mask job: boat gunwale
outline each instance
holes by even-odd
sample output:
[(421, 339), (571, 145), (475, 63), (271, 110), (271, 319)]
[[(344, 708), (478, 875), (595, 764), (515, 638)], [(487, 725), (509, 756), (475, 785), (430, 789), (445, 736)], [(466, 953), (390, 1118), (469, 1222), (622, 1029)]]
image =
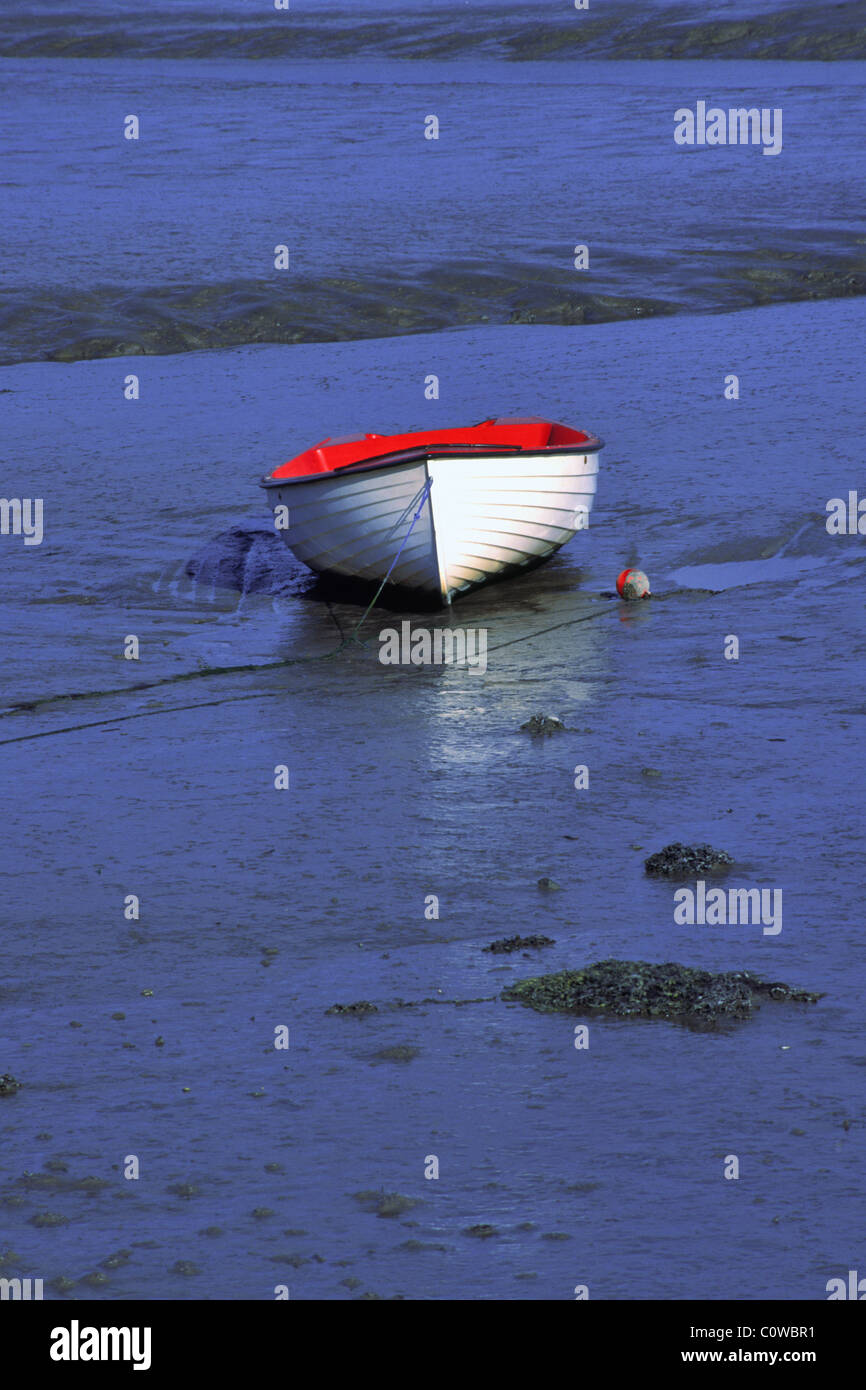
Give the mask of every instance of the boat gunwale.
[(440, 445), (433, 449), (423, 446), (386, 453), (328, 470), (319, 470), (310, 474), (276, 477), (272, 474), (263, 476), (259, 486), (266, 489), (375, 471), (405, 464), (429, 463), (434, 460), (470, 453), (478, 457), (517, 457), (523, 454), (532, 457), (598, 453), (606, 445), (601, 438), (589, 434), (578, 444), (533, 447), (471, 444)]

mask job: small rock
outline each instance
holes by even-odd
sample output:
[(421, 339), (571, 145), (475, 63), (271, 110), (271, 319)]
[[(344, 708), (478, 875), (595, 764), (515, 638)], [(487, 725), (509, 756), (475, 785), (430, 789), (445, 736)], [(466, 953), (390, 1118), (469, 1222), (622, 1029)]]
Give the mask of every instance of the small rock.
[(645, 872), (651, 876), (678, 877), (695, 877), (722, 870), (734, 862), (730, 855), (707, 844), (687, 846), (676, 841), (645, 859)]
[(543, 891), (560, 891), (560, 885), (554, 879), (547, 877), (542, 877), (537, 882), (538, 888)]

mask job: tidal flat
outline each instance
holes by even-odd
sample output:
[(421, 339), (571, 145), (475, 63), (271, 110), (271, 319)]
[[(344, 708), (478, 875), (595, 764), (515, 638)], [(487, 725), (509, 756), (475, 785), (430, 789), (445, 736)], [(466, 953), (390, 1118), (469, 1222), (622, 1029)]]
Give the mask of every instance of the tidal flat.
[[(864, 738), (861, 542), (825, 529), (825, 500), (845, 493), (862, 441), (863, 301), (840, 300), (703, 316), (616, 325), (486, 327), (439, 335), (68, 364), (26, 363), (1, 370), (6, 491), (29, 496), (37, 447), (45, 502), (45, 541), (33, 548), (6, 537), (2, 585), (3, 1049), (0, 1065), (21, 1087), (0, 1099), (4, 1270), (46, 1279), (46, 1297), (270, 1298), (280, 1282), (297, 1298), (568, 1298), (579, 1279), (599, 1298), (823, 1298), (826, 1280), (854, 1263), (850, 1233), (861, 1225), (864, 1134), (858, 748)], [(383, 666), (377, 636), (394, 614), (376, 610), (354, 644), (339, 649), (363, 609), (328, 596), (290, 558), (267, 580), (268, 520), (255, 483), (268, 466), (319, 436), (356, 428), (359, 399), (378, 428), (478, 418), (497, 409), (574, 420), (608, 439), (591, 526), (544, 567), (455, 603), (453, 621), (488, 628), (488, 671)], [(497, 998), (514, 980), (613, 957), (753, 973), (825, 995), (815, 1007), (764, 1006), (746, 1027), (713, 1035), (653, 1019), (590, 1020), (589, 1048), (574, 1050), (572, 1017), (539, 1014)], [(772, 939), (750, 925), (677, 925), (673, 883), (646, 876), (644, 859), (673, 841), (721, 846), (736, 860), (738, 883), (785, 888), (784, 930)], [(251, 533), (249, 592), (243, 563), (192, 578), (189, 559), (234, 527)], [(623, 563), (638, 563), (652, 578), (653, 602), (628, 606), (608, 597)], [(519, 935), (552, 938), (542, 953), (488, 954), (486, 944)], [(356, 1193), (396, 1194), (415, 1204), (381, 1220)], [(565, 727), (543, 739), (519, 731), (541, 710)], [(328, 1016), (332, 1004), (374, 1003), (366, 1017)], [(424, 374), (440, 367), (442, 399), (424, 401)], [(128, 370), (146, 385), (134, 406), (119, 389)], [(476, 1000), (483, 1002), (387, 1008), (388, 1000)], [(741, 1155), (741, 1180), (724, 1182), (723, 1157)], [(723, 377), (736, 367), (741, 399), (724, 400)], [(290, 790), (274, 790), (275, 765), (290, 767)], [(140, 636), (139, 661), (123, 660), (128, 634)], [(723, 657), (728, 635), (740, 635), (739, 660)], [(439, 1156), (439, 1180), (424, 1178), (428, 1155)], [(575, 790), (575, 766), (589, 767), (589, 787)]]

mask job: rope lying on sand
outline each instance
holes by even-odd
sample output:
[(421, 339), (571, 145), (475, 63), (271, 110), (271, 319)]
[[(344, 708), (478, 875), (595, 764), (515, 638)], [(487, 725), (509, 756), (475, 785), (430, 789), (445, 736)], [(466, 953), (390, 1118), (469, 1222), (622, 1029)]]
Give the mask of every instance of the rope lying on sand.
[[(307, 662), (332, 658), (351, 643), (357, 629), (334, 650), (316, 657), (288, 658), (274, 662), (223, 667), (213, 667), (144, 683), (102, 691), (89, 691), (49, 696), (0, 711), (0, 718), (70, 700), (99, 699), (115, 695), (128, 695), (189, 681), (213, 677), (276, 670)], [(180, 706), (169, 706), (62, 727), (0, 740), (0, 747), (20, 742), (176, 712), (180, 712), (254, 699), (284, 698), (284, 690), (261, 691)], [(610, 608), (606, 608), (510, 639), (489, 649), (493, 651), (541, 636), (558, 629), (610, 616)], [(393, 672), (417, 673), (418, 667), (392, 667)]]
[[(368, 649), (357, 635), (379, 598), (420, 516), (432, 485), (432, 479), (424, 487), (415, 515), (382, 583), (359, 621), (348, 635), (332, 650), (315, 656), (291, 657), (264, 663), (249, 663), (185, 672), (151, 681), (105, 690), (71, 692), (40, 697), (30, 701), (19, 701), (0, 711), (0, 719), (75, 700), (94, 700), (119, 695), (129, 695), (211, 677), (265, 672), (333, 658), (353, 644)], [(0, 746), (117, 724), (134, 720), (255, 699), (283, 697), (285, 691), (259, 691), (180, 706), (167, 706), (1, 739)], [(496, 651), (572, 626), (610, 616), (611, 608), (606, 605), (597, 610), (510, 638), (488, 649)], [(391, 670), (417, 674), (417, 667), (393, 667)], [(678, 594), (669, 594), (664, 598), (676, 598)]]
[[(29, 702), (20, 702), (0, 712), (0, 718), (60, 702), (133, 693), (214, 675), (230, 675), (245, 672), (270, 670), (303, 663), (331, 659), (351, 644), (366, 645), (356, 636), (378, 601), (421, 515), (432, 488), (433, 479), (429, 477), (420, 492), (418, 505), (407, 531), (380, 585), (355, 627), (332, 651), (311, 656), (286, 658), (276, 662), (211, 668), (103, 691), (77, 692), (48, 696)], [(198, 704), (140, 712), (58, 729), (23, 735), (0, 741), (0, 746), (82, 729), (97, 727), (160, 714), (198, 708)], [(257, 692), (253, 695), (231, 697), (234, 701), (253, 698), (264, 698), (268, 692)], [(201, 703), (201, 707), (225, 703), (225, 699)], [(414, 497), (406, 509), (404, 516), (415, 502)]]

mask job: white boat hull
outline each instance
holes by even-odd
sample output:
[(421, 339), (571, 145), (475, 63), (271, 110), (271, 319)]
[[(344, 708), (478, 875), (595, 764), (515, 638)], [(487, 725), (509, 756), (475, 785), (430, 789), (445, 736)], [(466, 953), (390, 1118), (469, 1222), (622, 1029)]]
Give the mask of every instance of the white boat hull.
[[(288, 526), (280, 531), (293, 553), (315, 572), (368, 581), (381, 581), (406, 541), (388, 582), (449, 603), (457, 595), (546, 558), (586, 527), (596, 488), (598, 453), (545, 452), (433, 457), (372, 469), (333, 473), (301, 481), (271, 482), (268, 487), (270, 506), (288, 508)], [(429, 479), (430, 489), (419, 518), (405, 540)]]

